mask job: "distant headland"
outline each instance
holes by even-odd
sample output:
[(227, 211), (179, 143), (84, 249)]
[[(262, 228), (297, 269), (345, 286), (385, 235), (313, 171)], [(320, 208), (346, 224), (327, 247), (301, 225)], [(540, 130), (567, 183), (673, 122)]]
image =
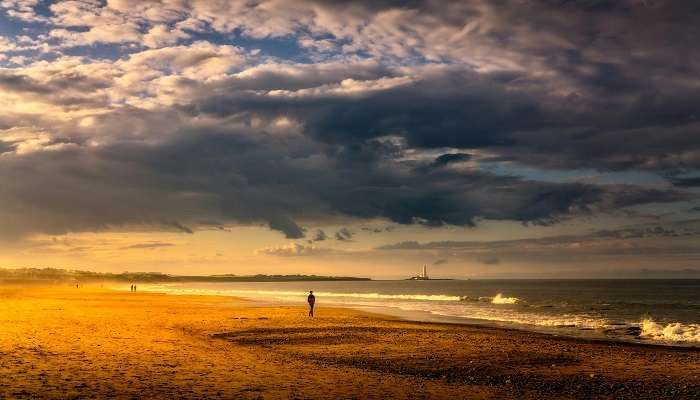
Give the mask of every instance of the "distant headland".
[(303, 275), (266, 275), (262, 274), (254, 275), (235, 275), (231, 274), (198, 276), (199, 275), (173, 275), (156, 272), (138, 272), (106, 273), (77, 270), (70, 270), (51, 268), (32, 268), (4, 269), (0, 268), (0, 282), (8, 283), (17, 282), (34, 282), (89, 281), (149, 282), (155, 283), (172, 282), (282, 282), (305, 281), (369, 281), (371, 278), (358, 277)]

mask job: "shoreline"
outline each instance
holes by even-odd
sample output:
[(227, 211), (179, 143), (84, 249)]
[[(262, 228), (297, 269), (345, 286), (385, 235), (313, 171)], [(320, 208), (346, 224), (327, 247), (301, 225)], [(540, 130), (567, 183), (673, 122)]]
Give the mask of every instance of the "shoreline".
[[(672, 349), (679, 348), (700, 351), (700, 343), (688, 342), (690, 343), (680, 342), (675, 344), (658, 341), (653, 341), (652, 339), (642, 340), (602, 337), (568, 334), (544, 328), (540, 329), (535, 325), (531, 330), (526, 327), (520, 327), (514, 323), (499, 323), (499, 321), (481, 320), (446, 316), (435, 314), (431, 314), (426, 311), (405, 311), (406, 315), (430, 314), (424, 319), (398, 316), (405, 310), (396, 309), (400, 311), (396, 313), (386, 312), (371, 312), (382, 317), (390, 317), (397, 318), (402, 321), (414, 323), (454, 325), (459, 326), (463, 325), (475, 328), (484, 328), (535, 334), (557, 338), (596, 343), (618, 343), (639, 346), (652, 346)], [(354, 307), (349, 305), (337, 307), (362, 311), (376, 308), (385, 309), (391, 309), (391, 307), (383, 307), (379, 306), (375, 307)]]
[(700, 397), (700, 351), (694, 349), (584, 340), (496, 327), (444, 323), (408, 321), (378, 313), (331, 306), (319, 308), (316, 319), (307, 318), (305, 306), (264, 304), (228, 296), (202, 295), (168, 296), (162, 293), (118, 291), (107, 288), (29, 287), (0, 287), (0, 369), (0, 398), (130, 397), (167, 398), (394, 398), (559, 399), (608, 397), (646, 399), (670, 397), (689, 400)]
[[(700, 350), (700, 343), (691, 341), (681, 342), (666, 341), (619, 333), (617, 337), (605, 336), (605, 330), (593, 328), (582, 328), (562, 326), (544, 326), (505, 321), (460, 317), (443, 315), (424, 310), (406, 310), (399, 307), (380, 305), (357, 305), (350, 303), (337, 302), (328, 304), (328, 307), (343, 308), (353, 310), (368, 311), (374, 314), (404, 320), (409, 322), (432, 323), (440, 323), (510, 330), (535, 333), (557, 337), (562, 337), (587, 341), (625, 343), (643, 346), (657, 346), (674, 348), (676, 347)], [(190, 292), (182, 293), (145, 289), (150, 292), (175, 295), (218, 296), (240, 299), (270, 306), (280, 306), (297, 305), (306, 306), (305, 302), (301, 300), (262, 299), (221, 293), (204, 293)], [(620, 330), (626, 329), (620, 326)]]

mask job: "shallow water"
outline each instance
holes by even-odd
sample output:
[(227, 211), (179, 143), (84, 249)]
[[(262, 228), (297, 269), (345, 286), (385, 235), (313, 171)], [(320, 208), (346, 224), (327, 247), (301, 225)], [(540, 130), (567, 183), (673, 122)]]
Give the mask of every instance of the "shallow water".
[(700, 280), (490, 280), (444, 281), (427, 281), (296, 282), (188, 283), (153, 285), (139, 285), (139, 289), (177, 294), (214, 294), (235, 296), (259, 300), (303, 303), (309, 290), (314, 290), (319, 308), (326, 304), (376, 309), (405, 318), (419, 320), (444, 320), (452, 322), (481, 323), (576, 336), (679, 345), (700, 345)]

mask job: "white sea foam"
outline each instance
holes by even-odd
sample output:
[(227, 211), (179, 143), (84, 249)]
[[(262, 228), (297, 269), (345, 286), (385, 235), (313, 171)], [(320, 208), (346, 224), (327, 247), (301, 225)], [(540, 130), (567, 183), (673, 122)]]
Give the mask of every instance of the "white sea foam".
[[(539, 314), (475, 303), (463, 303), (459, 304), (447, 303), (403, 302), (387, 302), (382, 305), (388, 307), (397, 308), (408, 311), (422, 311), (437, 315), (449, 317), (465, 318), (476, 322), (477, 320), (493, 322), (535, 326), (546, 328), (560, 328), (564, 327), (571, 328), (600, 329), (608, 326), (610, 321), (596, 314), (576, 313), (568, 313), (556, 315)], [(372, 306), (371, 303), (356, 302), (352, 304)]]
[[(308, 292), (302, 291), (259, 290), (215, 289), (197, 289), (173, 287), (169, 287), (166, 285), (160, 285), (145, 288), (145, 290), (160, 291), (173, 294), (213, 294), (261, 298), (292, 298), (305, 299)], [(460, 301), (462, 297), (448, 295), (408, 294), (355, 293), (329, 292), (316, 291), (313, 293), (318, 297), (363, 299), (380, 300), (410, 300), (433, 301)]]
[(646, 338), (662, 341), (679, 342), (700, 342), (700, 324), (685, 324), (678, 322), (664, 324), (655, 322), (652, 318), (645, 318), (640, 324), (641, 332), (640, 336)]
[(498, 293), (491, 301), (491, 303), (496, 304), (515, 304), (519, 302), (521, 300), (516, 297), (505, 297), (500, 293)]
[[(612, 322), (599, 313), (577, 312), (550, 314), (552, 313), (529, 312), (522, 308), (502, 307), (524, 302), (516, 297), (507, 297), (500, 293), (493, 297), (477, 297), (455, 296), (440, 294), (399, 294), (315, 291), (315, 294), (329, 304), (343, 304), (353, 306), (380, 306), (405, 310), (425, 312), (436, 315), (510, 324), (526, 325), (549, 329), (570, 328), (599, 330), (610, 327)], [(224, 288), (202, 288), (184, 287), (174, 284), (144, 286), (142, 290), (184, 295), (192, 294), (207, 295), (215, 294), (260, 299), (300, 302), (304, 301), (308, 292), (304, 291), (276, 290), (259, 290)], [(678, 322), (665, 324), (648, 318), (638, 323), (630, 323), (626, 326), (640, 326), (640, 337), (650, 340), (669, 343), (700, 343), (700, 324), (686, 324)]]

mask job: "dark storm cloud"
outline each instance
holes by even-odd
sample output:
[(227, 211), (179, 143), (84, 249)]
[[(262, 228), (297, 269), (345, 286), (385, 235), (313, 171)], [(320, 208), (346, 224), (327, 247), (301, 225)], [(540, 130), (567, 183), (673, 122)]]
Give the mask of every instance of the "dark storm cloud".
[(694, 177), (690, 178), (682, 178), (674, 179), (672, 182), (674, 186), (683, 187), (700, 187), (700, 177)]
[[(547, 168), (569, 168), (679, 170), (700, 167), (700, 149), (698, 144), (700, 89), (700, 53), (693, 39), (700, 36), (698, 4), (690, 1), (627, 2), (516, 1), (445, 4), (440, 2), (380, 3), (324, 4), (330, 14), (344, 15), (348, 8), (373, 15), (380, 11), (416, 11), (431, 18), (447, 29), (462, 29), (467, 22), (480, 22), (482, 31), (472, 32), (443, 50), (438, 38), (411, 36), (411, 29), (402, 33), (416, 41), (416, 51), (423, 53), (435, 52), (452, 61), (451, 67), (424, 68), (424, 72), (390, 67), (377, 60), (329, 68), (315, 65), (259, 68), (252, 74), (231, 77), (203, 90), (204, 95), (188, 104), (180, 101), (180, 107), (191, 112), (238, 118), (268, 118), (287, 117), (303, 123), (303, 133), (329, 143), (343, 144), (360, 142), (388, 134), (404, 136), (411, 147), (491, 148), (504, 159)], [(414, 75), (413, 83), (353, 96), (266, 96), (266, 91), (317, 88), (351, 79), (360, 81)], [(74, 75), (54, 77), (46, 88), (25, 77), (9, 77), (7, 84), (26, 90), (52, 92), (82, 84), (78, 89), (88, 92), (105, 84)], [(480, 64), (489, 65), (490, 58), (475, 50), (485, 50), (494, 58), (513, 67), (479, 70)], [(425, 20), (398, 20), (397, 24), (411, 22), (416, 33), (423, 32)], [(357, 45), (380, 46), (369, 38), (355, 37)], [(474, 56), (475, 68), (462, 60)]]
[(468, 161), (472, 158), (469, 154), (461, 153), (447, 153), (449, 154), (444, 154), (437, 157), (433, 162), (433, 166), (439, 167), (447, 165), (451, 163)]
[[(561, 100), (577, 117), (569, 133), (553, 130), (516, 134), (514, 146), (505, 153), (523, 162), (554, 168), (573, 168), (582, 167), (622, 169), (683, 169), (700, 167), (700, 143), (695, 139), (700, 131), (699, 118), (700, 83), (698, 79), (700, 51), (694, 43), (700, 32), (697, 22), (700, 12), (699, 3), (690, 1), (562, 2), (537, 2), (531, 11), (551, 11), (527, 14), (532, 24), (571, 45), (564, 48), (553, 45), (548, 48), (539, 48), (540, 44), (525, 41), (517, 42), (515, 50), (524, 57), (546, 61), (545, 67), (553, 73), (560, 91), (569, 91), (569, 96)], [(515, 14), (517, 7), (503, 9), (503, 21), (514, 21), (514, 27), (525, 22)], [(502, 29), (507, 36), (509, 29), (505, 24)], [(537, 23), (545, 20), (551, 23)]]
[[(259, 93), (237, 93), (202, 97), (194, 101), (189, 110), (195, 114), (207, 114), (222, 117), (247, 115), (270, 120), (280, 117), (290, 118), (301, 123), (305, 134), (327, 143), (336, 144), (360, 143), (387, 135), (403, 136), (411, 148), (489, 148), (505, 159), (539, 167), (560, 169), (583, 168), (624, 170), (639, 169), (670, 171), (700, 168), (700, 147), (696, 138), (700, 129), (694, 104), (700, 103), (700, 91), (695, 89), (658, 87), (651, 96), (644, 88), (626, 90), (625, 95), (606, 100), (596, 96), (560, 98), (545, 87), (512, 87), (497, 81), (493, 75), (476, 73), (453, 67), (420, 72), (419, 78), (412, 82), (392, 88), (364, 93), (360, 96), (346, 96), (329, 93), (304, 96), (269, 96)], [(665, 94), (665, 90), (673, 90), (683, 94)]]
[(411, 147), (472, 147), (501, 146), (510, 143), (509, 134), (515, 131), (565, 125), (561, 121), (566, 115), (566, 110), (549, 110), (542, 104), (523, 93), (515, 92), (505, 93), (504, 88), (493, 82), (490, 76), (484, 76), (459, 68), (441, 68), (435, 71), (427, 71), (420, 80), (389, 89), (365, 93), (360, 96), (339, 96), (331, 93), (311, 96), (269, 96), (262, 94), (239, 93), (203, 98), (194, 105), (197, 112), (215, 115), (221, 117), (244, 113), (271, 118), (288, 115), (304, 124), (305, 133), (325, 142), (339, 144), (360, 142), (391, 134), (399, 134), (405, 137)]
[[(332, 214), (360, 218), (384, 218), (397, 223), (436, 226), (447, 224), (473, 226), (477, 218), (513, 220), (536, 223), (550, 223), (573, 215), (655, 202), (671, 202), (691, 198), (690, 194), (675, 190), (648, 190), (631, 186), (609, 186), (545, 183), (476, 171), (418, 170), (394, 160), (376, 146), (351, 151), (312, 142), (303, 137), (293, 138), (237, 132), (192, 135), (186, 127), (183, 133), (162, 143), (120, 142), (96, 147), (75, 145), (63, 149), (19, 155), (10, 154), (0, 158), (0, 205), (7, 218), (1, 229), (3, 237), (38, 232), (58, 234), (70, 231), (99, 230), (126, 224), (145, 224), (190, 233), (204, 220), (250, 224), (263, 223), (291, 238), (304, 237), (303, 223), (323, 220)], [(338, 231), (341, 238), (350, 239), (353, 235)], [(9, 217), (22, 214), (22, 219)]]
[[(88, 74), (38, 69), (33, 74), (0, 70), (1, 90), (75, 112), (81, 106), (95, 106), (91, 120), (48, 124), (41, 130), (52, 138), (27, 140), (28, 153), (14, 152), (23, 141), (0, 142), (0, 215), (4, 216), (0, 236), (9, 237), (39, 232), (60, 233), (77, 230), (98, 230), (125, 224), (145, 224), (192, 234), (203, 220), (266, 225), (292, 239), (305, 237), (304, 225), (339, 216), (366, 219), (383, 219), (402, 224), (474, 226), (480, 218), (546, 225), (570, 218), (655, 203), (671, 203), (695, 199), (696, 178), (680, 178), (700, 167), (700, 50), (698, 46), (700, 5), (690, 1), (526, 1), (317, 3), (332, 16), (361, 20), (360, 29), (383, 10), (397, 17), (381, 22), (391, 35), (347, 29), (343, 48), (326, 63), (295, 64), (287, 60), (266, 64), (260, 60), (232, 63), (226, 71), (251, 67), (239, 74), (198, 79), (197, 73), (165, 75), (127, 58), (119, 60), (119, 71), (102, 72), (102, 80)], [(480, 153), (493, 163), (507, 163), (516, 172), (520, 164), (550, 169), (643, 170), (665, 174), (677, 187), (672, 190), (629, 185), (542, 182), (475, 169), (442, 168), (466, 161), (481, 162)], [(309, 29), (296, 20), (293, 32), (279, 32), (267, 25), (271, 37), (322, 32), (327, 28)], [(33, 119), (13, 125), (10, 117), (0, 116), (2, 129), (35, 126)], [(673, 235), (643, 232), (610, 232), (623, 238)], [(187, 56), (182, 70), (199, 67), (199, 57)], [(103, 90), (114, 86), (114, 105)], [(253, 21), (286, 21), (284, 16)], [(412, 241), (400, 246), (425, 248)], [(153, 61), (171, 65), (171, 57)], [(343, 241), (353, 236), (334, 234)]]
[(269, 224), (270, 229), (279, 231), (283, 233), (286, 238), (293, 239), (303, 238), (305, 235), (305, 229), (296, 224), (296, 223), (287, 217), (283, 216), (274, 216), (270, 218)]

